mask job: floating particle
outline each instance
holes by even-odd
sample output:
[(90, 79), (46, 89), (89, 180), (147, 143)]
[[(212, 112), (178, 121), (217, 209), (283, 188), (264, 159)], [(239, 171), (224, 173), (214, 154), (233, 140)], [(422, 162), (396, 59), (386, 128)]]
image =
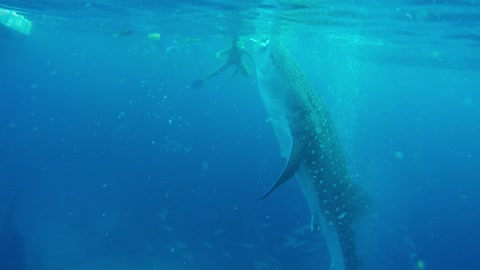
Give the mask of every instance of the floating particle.
[(418, 260), (416, 264), (417, 265), (417, 269), (421, 270), (425, 269), (425, 262), (422, 260)]
[(161, 34), (159, 33), (153, 32), (155, 33), (152, 33), (148, 34), (148, 38), (154, 40), (160, 40), (161, 36)]
[(403, 159), (404, 157), (404, 153), (399, 151), (398, 151), (394, 153), (394, 156), (398, 159)]
[(339, 220), (344, 218), (347, 214), (347, 212), (342, 212), (344, 213), (341, 213), (338, 217)]

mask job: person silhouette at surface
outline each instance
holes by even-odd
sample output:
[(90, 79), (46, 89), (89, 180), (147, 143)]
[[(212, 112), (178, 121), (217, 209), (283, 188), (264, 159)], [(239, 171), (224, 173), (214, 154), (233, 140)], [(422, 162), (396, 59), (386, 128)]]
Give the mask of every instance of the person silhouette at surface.
[(224, 72), (228, 68), (231, 66), (235, 66), (237, 70), (228, 78), (231, 79), (240, 72), (249, 78), (250, 72), (243, 60), (244, 55), (248, 56), (253, 62), (253, 58), (246, 50), (244, 44), (237, 36), (232, 41), (232, 46), (229, 48), (220, 51), (216, 53), (217, 59), (220, 59), (223, 55), (227, 56), (226, 60), (222, 66), (215, 71), (211, 73), (203, 78), (194, 82), (193, 87), (197, 89), (200, 88), (205, 81)]

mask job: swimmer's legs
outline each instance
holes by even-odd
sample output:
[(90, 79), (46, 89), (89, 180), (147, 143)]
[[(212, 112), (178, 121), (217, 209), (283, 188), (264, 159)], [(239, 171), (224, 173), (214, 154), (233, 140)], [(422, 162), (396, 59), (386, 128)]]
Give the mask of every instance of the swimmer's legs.
[(236, 68), (234, 72), (233, 72), (231, 76), (229, 76), (228, 80), (232, 79), (232, 78), (238, 74), (240, 70), (240, 68)]
[(241, 67), (240, 65), (239, 69), (242, 73), (244, 75), (247, 77), (250, 77), (250, 72), (248, 68), (244, 62), (242, 60)]
[(244, 76), (249, 77), (250, 77), (250, 72), (248, 68), (243, 61), (237, 67), (237, 68), (234, 72), (228, 79), (230, 79), (237, 75), (240, 71)]
[(218, 75), (224, 72), (229, 66), (228, 64), (224, 64), (224, 65), (220, 67), (220, 68), (203, 78), (202, 81), (204, 81), (210, 78)]
[(210, 78), (218, 75), (224, 72), (230, 65), (227, 63), (226, 63), (214, 72), (208, 75), (202, 79), (196, 80), (197, 81), (193, 82), (192, 87), (195, 89), (199, 89), (206, 80)]

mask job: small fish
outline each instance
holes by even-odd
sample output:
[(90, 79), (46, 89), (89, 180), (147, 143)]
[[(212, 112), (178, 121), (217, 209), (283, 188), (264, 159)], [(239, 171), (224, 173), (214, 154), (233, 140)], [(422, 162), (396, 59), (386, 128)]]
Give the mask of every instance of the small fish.
[(165, 224), (162, 224), (161, 227), (163, 230), (170, 232), (174, 230), (173, 228)]
[(217, 236), (224, 233), (224, 230), (218, 229), (220, 230), (215, 231), (214, 234), (216, 236)]
[(221, 253), (228, 259), (232, 259), (233, 258), (231, 254), (227, 251), (225, 249), (221, 249)]
[(213, 248), (214, 247), (213, 244), (212, 244), (209, 242), (203, 242), (202, 245), (207, 248)]
[(179, 248), (186, 249), (187, 247), (186, 243), (179, 241), (175, 241), (173, 244), (177, 247)]
[(255, 227), (255, 229), (265, 229), (271, 227), (271, 224), (269, 223), (264, 223), (260, 224), (257, 224)]
[(286, 247), (293, 247), (297, 242), (297, 241), (296, 237), (294, 237), (286, 235), (285, 237), (287, 241), (285, 242), (284, 242), (283, 246)]
[(296, 234), (301, 235), (308, 231), (311, 231), (311, 227), (310, 225), (306, 225), (304, 226), (299, 227), (293, 232)]
[(244, 243), (240, 244), (240, 246), (247, 249), (251, 249), (254, 248), (254, 245), (249, 243)]
[(128, 36), (132, 34), (133, 34), (133, 30), (129, 29), (126, 29), (122, 30), (114, 34), (113, 33), (113, 37)]
[(168, 213), (168, 209), (165, 209), (160, 212), (156, 212), (156, 215), (160, 217), (163, 220), (161, 221), (165, 221)]

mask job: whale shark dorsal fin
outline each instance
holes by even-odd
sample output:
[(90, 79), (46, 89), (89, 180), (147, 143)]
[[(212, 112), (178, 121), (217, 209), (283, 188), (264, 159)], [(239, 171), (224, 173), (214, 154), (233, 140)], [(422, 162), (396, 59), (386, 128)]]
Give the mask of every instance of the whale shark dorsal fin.
[(275, 190), (290, 179), (295, 175), (298, 169), (301, 162), (301, 155), (299, 155), (300, 151), (298, 151), (298, 147), (300, 146), (294, 142), (293, 141), (290, 157), (285, 168), (284, 169), (281, 175), (275, 183), (260, 199), (264, 199), (265, 198), (269, 195)]

